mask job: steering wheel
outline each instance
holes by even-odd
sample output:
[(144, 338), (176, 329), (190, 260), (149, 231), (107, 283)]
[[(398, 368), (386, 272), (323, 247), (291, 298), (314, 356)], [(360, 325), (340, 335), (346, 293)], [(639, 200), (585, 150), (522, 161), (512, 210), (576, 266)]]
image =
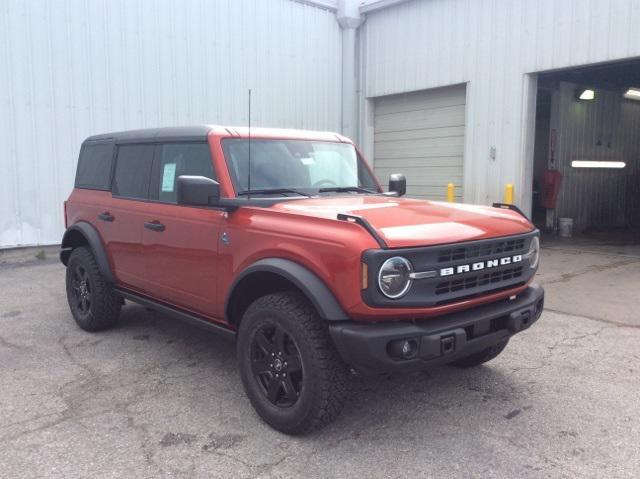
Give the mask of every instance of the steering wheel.
[(315, 188), (319, 188), (323, 186), (321, 185), (326, 185), (331, 186), (338, 187), (337, 182), (336, 184), (333, 180), (326, 178), (328, 179), (322, 179), (314, 183), (313, 186)]

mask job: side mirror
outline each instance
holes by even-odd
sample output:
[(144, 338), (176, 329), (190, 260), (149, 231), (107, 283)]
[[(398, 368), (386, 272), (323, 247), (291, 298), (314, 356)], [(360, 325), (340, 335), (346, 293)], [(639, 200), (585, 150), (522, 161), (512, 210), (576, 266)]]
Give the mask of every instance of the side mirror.
[(389, 178), (389, 187), (388, 185), (389, 192), (395, 193), (399, 197), (405, 195), (406, 191), (406, 179), (405, 175), (401, 174), (391, 174)]
[(190, 176), (184, 175), (178, 177), (176, 187), (177, 203), (181, 205), (215, 206), (219, 203), (220, 197), (219, 183), (209, 178), (201, 176)]

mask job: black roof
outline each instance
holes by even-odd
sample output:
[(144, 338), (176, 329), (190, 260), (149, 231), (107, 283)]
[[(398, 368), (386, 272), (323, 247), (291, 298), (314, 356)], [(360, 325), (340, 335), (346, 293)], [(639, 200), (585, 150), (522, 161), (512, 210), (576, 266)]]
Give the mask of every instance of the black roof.
[(147, 129), (129, 130), (125, 131), (108, 133), (90, 136), (84, 141), (110, 140), (114, 140), (118, 142), (141, 141), (168, 140), (206, 140), (209, 132), (211, 131), (212, 127), (208, 125), (200, 125), (196, 126), (170, 127)]

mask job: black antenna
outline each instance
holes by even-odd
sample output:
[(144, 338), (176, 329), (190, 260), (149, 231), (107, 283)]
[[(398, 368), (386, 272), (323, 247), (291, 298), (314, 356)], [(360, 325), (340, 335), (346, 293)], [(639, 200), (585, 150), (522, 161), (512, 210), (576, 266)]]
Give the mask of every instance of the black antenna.
[(247, 187), (248, 193), (248, 199), (252, 198), (251, 197), (251, 89), (248, 90), (248, 151), (248, 183)]

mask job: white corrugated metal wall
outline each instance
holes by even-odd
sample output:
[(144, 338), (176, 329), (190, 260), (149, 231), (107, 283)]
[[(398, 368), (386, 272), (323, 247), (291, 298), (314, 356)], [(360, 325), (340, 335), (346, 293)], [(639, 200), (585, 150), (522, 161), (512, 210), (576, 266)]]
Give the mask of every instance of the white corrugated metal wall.
[(0, 5), (0, 233), (0, 246), (59, 243), (63, 229), (62, 203), (72, 187), (80, 142), (90, 134), (134, 128), (204, 123), (247, 124), (247, 88), (253, 88), (252, 121), (254, 125), (339, 130), (341, 118), (341, 34), (333, 11), (290, 0), (63, 0), (1, 0)]
[[(515, 183), (517, 203), (526, 209), (530, 209), (536, 79), (531, 73), (632, 57), (640, 55), (640, 2), (636, 0), (607, 0), (586, 2), (582, 0), (411, 0), (369, 13), (361, 30), (360, 53), (363, 64), (359, 74), (362, 83), (360, 140), (367, 155), (373, 157), (373, 97), (419, 90), (467, 82), (467, 129), (465, 139), (465, 201), (483, 203), (500, 200), (505, 183)], [(492, 146), (496, 150), (495, 161), (489, 156)]]
[[(0, 247), (58, 242), (62, 231), (61, 204), (71, 187), (79, 143), (89, 134), (109, 130), (205, 122), (246, 123), (246, 89), (254, 89), (254, 125), (340, 130), (341, 120), (341, 33), (334, 10), (335, 0), (184, 0), (68, 0), (3, 0), (0, 4), (0, 142), (4, 147), (0, 160)], [(577, 0), (409, 0), (404, 2), (382, 1), (377, 4), (392, 6), (373, 11), (376, 2), (364, 1), (365, 21), (359, 32), (359, 140), (369, 158), (373, 158), (373, 97), (467, 83), (464, 200), (485, 203), (500, 199), (505, 183), (515, 182), (518, 205), (530, 209), (536, 79), (535, 72), (640, 56), (640, 3), (636, 0), (581, 1)], [(495, 146), (495, 160), (489, 154)]]

